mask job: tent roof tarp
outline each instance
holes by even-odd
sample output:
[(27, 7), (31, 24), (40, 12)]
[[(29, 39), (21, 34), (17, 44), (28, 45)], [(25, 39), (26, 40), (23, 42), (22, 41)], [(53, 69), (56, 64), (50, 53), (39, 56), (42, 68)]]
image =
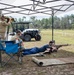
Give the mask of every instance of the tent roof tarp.
[(54, 14), (56, 15), (62, 13), (62, 12), (66, 12), (70, 11), (74, 9), (74, 0), (0, 0), (0, 10), (2, 10), (3, 14), (9, 14), (16, 13), (26, 15), (33, 15), (39, 13), (43, 14), (52, 15), (52, 11), (54, 10)]

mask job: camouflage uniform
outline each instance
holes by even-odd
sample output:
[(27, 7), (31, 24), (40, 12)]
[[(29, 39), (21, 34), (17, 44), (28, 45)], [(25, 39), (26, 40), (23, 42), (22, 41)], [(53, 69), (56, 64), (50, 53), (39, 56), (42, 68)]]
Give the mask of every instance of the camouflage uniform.
[(5, 39), (5, 38), (6, 26), (8, 26), (10, 23), (5, 22), (7, 21), (2, 21), (0, 17), (0, 35), (1, 39)]

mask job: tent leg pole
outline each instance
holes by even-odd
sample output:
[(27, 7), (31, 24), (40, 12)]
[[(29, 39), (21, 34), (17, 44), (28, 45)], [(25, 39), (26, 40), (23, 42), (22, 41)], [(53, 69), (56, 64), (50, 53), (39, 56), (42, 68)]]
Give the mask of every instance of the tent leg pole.
[(52, 42), (54, 38), (54, 10), (52, 10)]

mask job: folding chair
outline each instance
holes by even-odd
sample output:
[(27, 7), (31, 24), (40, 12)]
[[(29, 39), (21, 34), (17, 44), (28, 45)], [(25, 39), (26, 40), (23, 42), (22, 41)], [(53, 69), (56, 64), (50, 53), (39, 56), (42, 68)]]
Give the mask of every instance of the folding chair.
[[(22, 57), (21, 44), (20, 46), (18, 42), (16, 45), (13, 41), (0, 41), (0, 60), (1, 66), (5, 66), (11, 59), (13, 59), (18, 62), (21, 63), (22, 63)], [(2, 55), (1, 51), (3, 51), (10, 57), (3, 65), (2, 60)], [(14, 56), (16, 55), (18, 57), (18, 61), (17, 58), (16, 60)], [(1, 43), (5, 43), (5, 47), (3, 44)]]

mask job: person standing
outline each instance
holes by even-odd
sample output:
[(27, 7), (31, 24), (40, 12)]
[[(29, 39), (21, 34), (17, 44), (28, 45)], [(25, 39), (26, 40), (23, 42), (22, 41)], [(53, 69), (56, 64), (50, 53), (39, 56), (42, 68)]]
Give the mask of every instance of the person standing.
[(5, 34), (7, 26), (10, 25), (10, 21), (6, 19), (6, 17), (2, 15), (0, 15), (0, 39), (5, 40), (6, 39)]

